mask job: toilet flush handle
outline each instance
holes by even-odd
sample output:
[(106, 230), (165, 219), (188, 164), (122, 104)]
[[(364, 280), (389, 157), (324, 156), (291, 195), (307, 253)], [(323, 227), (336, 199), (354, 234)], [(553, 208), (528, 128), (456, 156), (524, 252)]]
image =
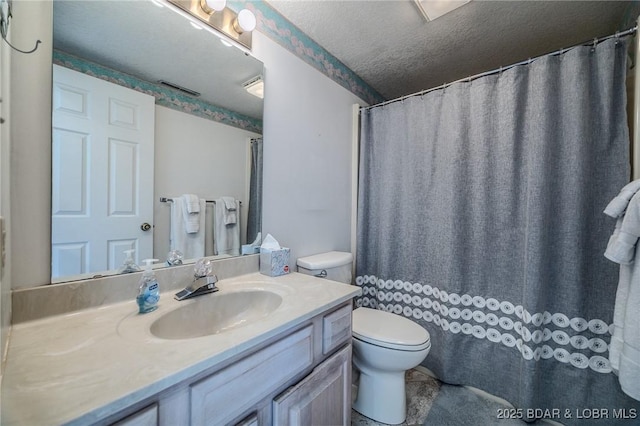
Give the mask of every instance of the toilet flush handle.
[(324, 278), (328, 277), (327, 276), (327, 271), (323, 269), (320, 273), (316, 274), (315, 277)]

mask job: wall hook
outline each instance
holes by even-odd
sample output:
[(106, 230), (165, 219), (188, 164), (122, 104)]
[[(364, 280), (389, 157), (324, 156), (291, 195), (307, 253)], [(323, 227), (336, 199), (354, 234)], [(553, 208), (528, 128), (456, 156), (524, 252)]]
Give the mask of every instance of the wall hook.
[(21, 53), (28, 54), (35, 52), (42, 41), (38, 39), (35, 44), (34, 48), (28, 51), (22, 50), (15, 47), (8, 41), (6, 37), (8, 32), (10, 19), (12, 17), (11, 8), (12, 0), (0, 0), (0, 32), (3, 40), (13, 49)]

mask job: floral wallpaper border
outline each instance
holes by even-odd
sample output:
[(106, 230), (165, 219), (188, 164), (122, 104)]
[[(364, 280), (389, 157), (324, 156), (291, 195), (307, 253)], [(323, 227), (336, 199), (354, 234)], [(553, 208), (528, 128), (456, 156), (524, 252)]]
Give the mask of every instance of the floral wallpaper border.
[(359, 76), (282, 16), (266, 2), (261, 0), (228, 0), (228, 6), (233, 10), (238, 11), (244, 8), (251, 10), (257, 17), (257, 30), (263, 33), (342, 86), (371, 105), (379, 103), (386, 100), (383, 96), (370, 86)]
[(107, 81), (156, 97), (156, 104), (189, 114), (221, 123), (252, 132), (262, 134), (262, 120), (253, 118), (194, 98), (158, 84), (142, 80), (132, 76), (54, 49), (52, 63)]

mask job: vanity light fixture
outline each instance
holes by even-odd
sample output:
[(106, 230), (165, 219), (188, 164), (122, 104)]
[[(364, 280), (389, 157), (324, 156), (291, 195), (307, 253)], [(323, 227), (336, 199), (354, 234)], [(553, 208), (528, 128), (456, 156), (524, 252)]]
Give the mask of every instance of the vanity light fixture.
[(256, 27), (257, 22), (256, 17), (249, 9), (243, 9), (238, 13), (226, 6), (226, 0), (165, 0), (170, 8), (191, 20), (197, 20), (198, 23), (202, 23), (206, 29), (212, 32), (222, 39), (226, 39), (237, 47), (250, 50), (252, 45), (252, 32)]
[(216, 12), (219, 12), (225, 9), (226, 5), (226, 0), (200, 0), (200, 6), (204, 12), (210, 15)]
[(262, 99), (264, 98), (264, 82), (260, 74), (244, 83), (243, 87), (246, 91), (252, 95)]
[(423, 17), (428, 21), (432, 21), (439, 17), (456, 9), (470, 2), (472, 0), (414, 0)]
[(254, 30), (257, 23), (255, 15), (251, 11), (247, 9), (242, 9), (238, 14), (236, 18), (233, 23), (233, 27), (240, 35), (244, 32), (250, 32)]

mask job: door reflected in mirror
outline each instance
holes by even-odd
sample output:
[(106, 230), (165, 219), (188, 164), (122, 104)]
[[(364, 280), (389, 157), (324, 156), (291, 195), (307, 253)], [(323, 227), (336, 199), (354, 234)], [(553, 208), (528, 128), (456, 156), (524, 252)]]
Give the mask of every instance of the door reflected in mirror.
[[(54, 64), (52, 149), (53, 153), (52, 206), (52, 283), (115, 273), (125, 260), (127, 250), (134, 250), (133, 259), (139, 265), (146, 258), (154, 258), (164, 265), (170, 250), (177, 249), (194, 255), (185, 257), (215, 256), (226, 257), (242, 254), (242, 245), (254, 242), (261, 232), (262, 174), (262, 98), (251, 95), (243, 86), (263, 75), (263, 66), (259, 61), (235, 47), (229, 47), (208, 31), (193, 26), (166, 3), (147, 1), (125, 2), (100, 1), (84, 2), (54, 0)], [(187, 212), (180, 222), (174, 203), (161, 202), (161, 198), (183, 200), (183, 193), (198, 196), (199, 213)], [(226, 200), (227, 210), (215, 213), (218, 200)], [(237, 217), (237, 222), (220, 224), (230, 217)], [(188, 235), (184, 244), (177, 229)], [(187, 227), (197, 222), (197, 231)]]

